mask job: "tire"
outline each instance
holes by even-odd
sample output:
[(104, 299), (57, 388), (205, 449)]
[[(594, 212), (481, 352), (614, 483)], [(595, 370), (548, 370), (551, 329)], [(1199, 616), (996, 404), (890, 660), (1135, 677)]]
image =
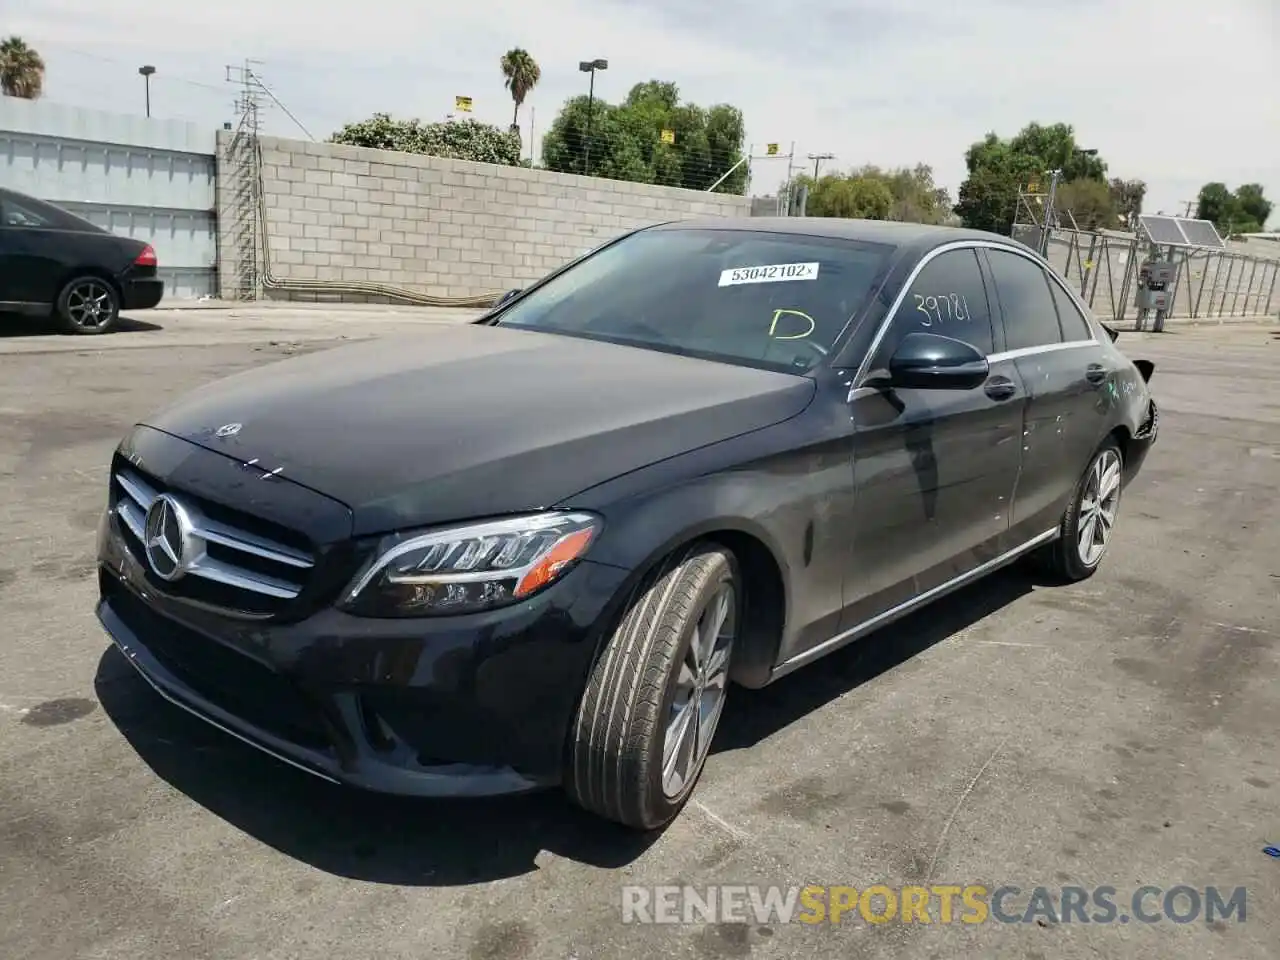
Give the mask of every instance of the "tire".
[(56, 302), (56, 310), (65, 332), (82, 335), (96, 335), (109, 332), (117, 325), (119, 310), (119, 297), (113, 285), (100, 277), (85, 275), (71, 280), (61, 291)]
[[(1123, 487), (1123, 457), (1121, 449), (1113, 438), (1108, 438), (1095, 453), (1073, 491), (1071, 500), (1061, 523), (1061, 536), (1037, 553), (1036, 557), (1042, 569), (1063, 582), (1078, 582), (1089, 578), (1096, 572), (1110, 545)], [(1091, 518), (1094, 522), (1094, 530), (1099, 532), (1099, 525), (1106, 523), (1101, 543), (1097, 544), (1098, 536), (1092, 538), (1096, 550), (1090, 551), (1081, 545), (1081, 534), (1086, 532)], [(1100, 480), (1106, 484), (1107, 493), (1101, 498), (1096, 496)], [(1090, 507), (1101, 499), (1101, 508)]]
[[(566, 761), (565, 786), (572, 800), (589, 811), (637, 830), (655, 830), (672, 822), (688, 800), (700, 776), (723, 708), (741, 608), (741, 583), (732, 553), (704, 541), (677, 550), (637, 589), (591, 672), (572, 728)], [(685, 748), (679, 755), (681, 776), (670, 776), (664, 763), (669, 731), (677, 714), (692, 720), (696, 693), (702, 723), (684, 727), (696, 741), (671, 739)], [(703, 679), (695, 680), (692, 666), (702, 649)], [(705, 642), (694, 647), (695, 635)], [(715, 641), (708, 647), (704, 633)]]

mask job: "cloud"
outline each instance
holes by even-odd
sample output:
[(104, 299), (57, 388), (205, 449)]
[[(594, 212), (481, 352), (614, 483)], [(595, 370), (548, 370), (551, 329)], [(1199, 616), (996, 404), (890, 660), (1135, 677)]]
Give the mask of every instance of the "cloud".
[[(1114, 174), (1148, 180), (1150, 210), (1179, 208), (1206, 180), (1261, 181), (1280, 198), (1280, 18), (1275, 0), (993, 0), (798, 0), (791, 4), (697, 0), (550, 0), (524, 5), (485, 0), (449, 5), (407, 0), (325, 5), (297, 0), (222, 0), (217, 4), (170, 0), (139, 17), (133, 9), (85, 0), (42, 0), (10, 18), (6, 29), (38, 46), (48, 63), (48, 98), (108, 109), (137, 110), (142, 95), (136, 65), (152, 62), (155, 112), (214, 124), (230, 118), (233, 95), (223, 67), (252, 56), (273, 92), (318, 136), (378, 110), (435, 120), (451, 110), (455, 94), (473, 96), (478, 119), (507, 124), (512, 107), (496, 67), (500, 54), (514, 45), (528, 48), (543, 68), (543, 81), (528, 102), (543, 130), (566, 98), (585, 91), (579, 59), (608, 57), (611, 67), (597, 77), (597, 95), (617, 101), (633, 83), (652, 78), (676, 81), (685, 97), (704, 103), (729, 101), (744, 109), (751, 143), (796, 143), (796, 153), (833, 152), (836, 166), (929, 163), (952, 192), (964, 177), (963, 150), (989, 129), (1010, 136), (1029, 121), (1073, 123), (1081, 144), (1098, 148)], [(753, 187), (769, 190), (787, 174), (785, 159), (756, 162)], [(270, 130), (287, 135), (298, 132), (278, 109), (269, 116)]]

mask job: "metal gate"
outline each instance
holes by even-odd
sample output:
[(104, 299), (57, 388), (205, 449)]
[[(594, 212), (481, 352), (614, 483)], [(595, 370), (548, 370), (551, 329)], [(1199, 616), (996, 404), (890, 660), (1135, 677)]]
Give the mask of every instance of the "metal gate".
[[(1214, 251), (1183, 249), (1171, 253), (1177, 270), (1168, 317), (1192, 319), (1267, 316), (1280, 306), (1280, 258), (1246, 255), (1234, 250)], [(1105, 231), (1094, 232), (1051, 227), (1047, 258), (1057, 271), (1072, 283), (1097, 315), (1120, 323), (1135, 318), (1137, 311), (1134, 305), (1138, 270), (1147, 253), (1147, 243), (1132, 235)]]
[(216, 294), (215, 132), (194, 124), (73, 108), (47, 102), (0, 96), (0, 185), (52, 202), (111, 231), (150, 243), (156, 249), (168, 298), (187, 299)]

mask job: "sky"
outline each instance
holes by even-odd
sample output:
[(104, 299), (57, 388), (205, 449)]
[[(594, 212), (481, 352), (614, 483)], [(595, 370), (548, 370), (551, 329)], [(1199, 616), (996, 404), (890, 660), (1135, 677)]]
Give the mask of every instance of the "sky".
[[(587, 91), (578, 61), (605, 57), (610, 66), (596, 77), (596, 95), (617, 102), (637, 81), (675, 81), (683, 98), (704, 105), (730, 101), (745, 114), (748, 140), (759, 154), (773, 141), (811, 170), (810, 153), (835, 153), (822, 170), (928, 163), (953, 196), (965, 175), (964, 151), (990, 130), (1011, 137), (1029, 121), (1071, 123), (1081, 146), (1097, 149), (1114, 175), (1148, 182), (1147, 212), (1180, 213), (1206, 181), (1261, 182), (1272, 200), (1280, 200), (1280, 0), (792, 0), (790, 5), (749, 0), (545, 0), (522, 4), (506, 0), (379, 0), (372, 4), (282, 0), (172, 0), (142, 6), (87, 0), (0, 0), (0, 33), (24, 37), (46, 60), (46, 99), (91, 108), (142, 114), (145, 94), (137, 66), (152, 63), (152, 115), (217, 126), (233, 118), (234, 86), (226, 81), (226, 66), (256, 59), (255, 71), (297, 122), (273, 104), (265, 117), (266, 133), (325, 139), (341, 126), (379, 111), (432, 122), (451, 113), (456, 95), (472, 97), (476, 119), (506, 126), (513, 112), (497, 63), (506, 49), (522, 46), (540, 63), (543, 78), (521, 112), (526, 142), (546, 128), (565, 99)], [(753, 159), (751, 193), (771, 193), (787, 174), (787, 158)]]

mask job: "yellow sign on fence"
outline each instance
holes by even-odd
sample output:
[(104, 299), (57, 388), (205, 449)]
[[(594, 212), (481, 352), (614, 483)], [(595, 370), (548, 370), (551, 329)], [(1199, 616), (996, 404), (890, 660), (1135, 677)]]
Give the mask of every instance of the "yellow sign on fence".
[(467, 96), (455, 96), (455, 109), (460, 112), (472, 112), (473, 102), (471, 97)]
[(774, 156), (778, 154), (779, 148), (779, 144), (775, 143), (770, 143), (766, 145), (766, 152), (768, 156)]
[(663, 129), (660, 134), (661, 142), (665, 144), (675, 144), (675, 131), (668, 129)]

